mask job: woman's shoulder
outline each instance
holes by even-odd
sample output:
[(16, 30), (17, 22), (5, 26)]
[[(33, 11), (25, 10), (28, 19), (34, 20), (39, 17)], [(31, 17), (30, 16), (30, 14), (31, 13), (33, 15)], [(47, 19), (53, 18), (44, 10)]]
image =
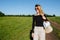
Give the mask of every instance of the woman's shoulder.
[(35, 17), (40, 16), (42, 15), (33, 15)]
[(33, 15), (33, 17), (36, 17), (38, 15)]

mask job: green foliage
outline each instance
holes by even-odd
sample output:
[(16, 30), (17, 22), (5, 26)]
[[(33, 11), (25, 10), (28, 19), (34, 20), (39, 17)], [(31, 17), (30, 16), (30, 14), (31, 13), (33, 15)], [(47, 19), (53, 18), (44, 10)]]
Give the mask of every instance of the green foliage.
[(56, 15), (54, 14), (52, 15), (44, 14), (48, 17), (56, 17)]
[(0, 16), (4, 16), (5, 14), (0, 11)]
[(53, 18), (54, 17), (57, 15), (53, 14)]

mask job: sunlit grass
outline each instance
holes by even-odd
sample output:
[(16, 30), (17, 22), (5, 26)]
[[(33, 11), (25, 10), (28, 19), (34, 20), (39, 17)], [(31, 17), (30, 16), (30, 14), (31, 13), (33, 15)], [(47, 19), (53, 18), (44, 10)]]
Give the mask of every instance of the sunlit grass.
[(29, 17), (0, 17), (0, 39), (3, 40), (29, 40), (29, 32), (30, 34), (32, 20), (31, 19), (33, 18)]
[(48, 18), (54, 22), (56, 22), (60, 24), (60, 17), (50, 17)]
[[(29, 38), (30, 32), (32, 25), (32, 17), (0, 17), (0, 40), (31, 40)], [(55, 17), (57, 18), (53, 17), (49, 17), (50, 20), (55, 21), (58, 23), (60, 23), (59, 19), (60, 17), (59, 18)], [(60, 36), (60, 31), (59, 31), (54, 28), (54, 32), (57, 31), (56, 33), (59, 33), (57, 34), (60, 38), (59, 34)]]

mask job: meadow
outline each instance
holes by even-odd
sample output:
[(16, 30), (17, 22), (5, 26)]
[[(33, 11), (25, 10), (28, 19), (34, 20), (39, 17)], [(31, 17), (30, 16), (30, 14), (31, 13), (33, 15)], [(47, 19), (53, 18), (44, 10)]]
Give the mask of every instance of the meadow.
[(60, 17), (56, 16), (58, 17), (49, 17), (50, 20), (54, 22), (58, 22), (56, 23), (60, 24)]
[[(56, 16), (58, 17), (49, 17), (50, 20), (59, 24), (60, 24), (60, 17)], [(53, 27), (54, 29), (54, 33), (59, 39), (60, 40), (60, 29), (55, 28), (56, 27)], [(52, 24), (52, 26), (53, 26), (53, 25)]]
[(30, 40), (29, 37), (31, 28), (32, 22), (32, 18), (30, 17), (0, 17), (0, 40)]
[[(30, 40), (29, 35), (30, 37), (30, 32), (32, 25), (32, 17), (0, 17), (0, 40)], [(52, 19), (53, 22), (55, 20), (56, 21), (58, 19), (59, 22), (57, 23), (60, 23), (59, 18), (56, 19), (53, 17), (51, 18), (51, 17), (49, 18)], [(53, 19), (52, 18), (54, 18), (54, 20)], [(55, 30), (56, 32), (56, 29)], [(60, 34), (59, 33), (59, 35), (60, 35)]]

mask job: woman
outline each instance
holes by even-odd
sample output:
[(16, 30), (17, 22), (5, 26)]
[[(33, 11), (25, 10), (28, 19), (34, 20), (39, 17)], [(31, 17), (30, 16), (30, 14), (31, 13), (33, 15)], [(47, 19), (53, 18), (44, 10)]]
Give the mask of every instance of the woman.
[(33, 19), (32, 26), (32, 32), (33, 30), (32, 34), (33, 40), (45, 40), (45, 31), (43, 25), (43, 21), (47, 19), (43, 11), (42, 10), (41, 6), (39, 4), (35, 5), (35, 7), (36, 15), (33, 15)]

